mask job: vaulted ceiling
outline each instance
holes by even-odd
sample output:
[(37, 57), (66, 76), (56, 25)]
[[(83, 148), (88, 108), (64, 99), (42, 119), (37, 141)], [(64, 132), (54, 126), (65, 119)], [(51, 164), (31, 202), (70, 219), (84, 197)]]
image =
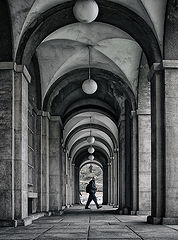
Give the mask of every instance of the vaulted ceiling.
[[(97, 20), (89, 24), (80, 23), (76, 21), (56, 29), (42, 39), (35, 50), (35, 54), (38, 61), (40, 77), (40, 88), (42, 105), (45, 111), (49, 111), (53, 115), (60, 115), (64, 125), (63, 140), (69, 152), (70, 157), (74, 157), (80, 149), (86, 150), (88, 145), (86, 138), (91, 130), (96, 139), (95, 144), (96, 149), (102, 150), (107, 156), (112, 157), (112, 153), (118, 144), (118, 124), (123, 108), (123, 102), (128, 101), (132, 109), (136, 107), (138, 91), (138, 83), (140, 68), (144, 54), (148, 56), (149, 48), (149, 43), (142, 43), (148, 46), (148, 51), (144, 53), (144, 48), (134, 37), (128, 34), (132, 30), (126, 31), (122, 31), (128, 27), (124, 26), (122, 29), (108, 23), (104, 22)], [(52, 11), (61, 4), (68, 3), (75, 4), (75, 1), (59, 0), (8, 0), (11, 14), (13, 28), (14, 50), (14, 60), (23, 37), (29, 30), (38, 31), (32, 28), (43, 20), (48, 21), (43, 17), (47, 11)], [(160, 52), (163, 52), (164, 22), (167, 0), (107, 0), (108, 6), (112, 3), (124, 7), (125, 11), (128, 9), (131, 19), (129, 27), (134, 29), (135, 20), (135, 16), (148, 27), (155, 38), (158, 44)], [(98, 90), (93, 95), (89, 96), (83, 92), (81, 86), (83, 81), (88, 78), (89, 58), (89, 53), (88, 46), (90, 46), (91, 66), (91, 75), (98, 85)], [(103, 1), (98, 0), (99, 9)], [(143, 42), (142, 35), (136, 37)], [(109, 15), (105, 17), (112, 20), (112, 15)], [(92, 125), (89, 118), (92, 117)], [(148, 38), (150, 34), (148, 31)]]

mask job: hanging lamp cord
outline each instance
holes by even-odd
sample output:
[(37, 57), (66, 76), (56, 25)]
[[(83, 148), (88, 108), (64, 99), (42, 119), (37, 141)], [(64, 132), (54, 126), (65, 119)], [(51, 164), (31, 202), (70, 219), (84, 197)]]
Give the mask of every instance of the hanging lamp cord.
[(90, 81), (91, 77), (90, 64), (90, 46), (88, 46), (88, 49), (89, 53), (88, 51), (89, 55), (89, 76), (88, 78)]

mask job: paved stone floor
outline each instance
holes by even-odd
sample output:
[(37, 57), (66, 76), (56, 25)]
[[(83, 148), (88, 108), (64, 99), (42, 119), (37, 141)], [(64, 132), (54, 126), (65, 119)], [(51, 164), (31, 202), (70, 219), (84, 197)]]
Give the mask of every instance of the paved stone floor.
[(159, 239), (163, 240), (164, 239), (178, 239), (178, 225), (170, 226), (154, 225), (146, 224), (146, 216), (123, 216), (116, 214), (112, 207), (106, 206), (98, 210), (93, 205), (90, 210), (85, 210), (83, 206), (79, 206), (66, 209), (64, 215), (60, 216), (43, 217), (37, 220), (31, 225), (26, 227), (8, 228), (0, 228), (0, 239), (6, 240), (17, 239), (21, 240), (24, 239), (50, 240), (65, 239), (77, 239), (82, 240), (93, 239), (97, 240), (98, 239), (123, 239), (150, 239), (154, 240)]

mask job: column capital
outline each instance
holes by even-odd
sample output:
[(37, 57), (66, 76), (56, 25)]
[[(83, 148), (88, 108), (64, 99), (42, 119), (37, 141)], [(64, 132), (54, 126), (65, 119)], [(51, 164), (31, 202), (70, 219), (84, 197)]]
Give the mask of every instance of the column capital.
[(50, 120), (53, 121), (58, 121), (59, 122), (61, 126), (63, 126), (61, 116), (51, 116), (50, 114)]
[(115, 153), (119, 152), (119, 148), (117, 147), (118, 148), (114, 148), (114, 153)]
[(155, 74), (156, 73), (162, 71), (166, 69), (178, 69), (178, 60), (163, 60), (159, 63), (153, 63), (153, 65), (152, 65), (148, 74), (148, 79), (150, 82)]
[(151, 83), (151, 81), (156, 73), (162, 71), (163, 70), (162, 66), (162, 62), (158, 63), (153, 63), (153, 65), (152, 65), (148, 74), (148, 79)]
[(137, 110), (132, 110), (131, 112), (131, 116), (134, 117), (138, 116), (137, 115)]
[(37, 116), (48, 117), (50, 120), (50, 116), (51, 117), (49, 112), (42, 111), (38, 111), (37, 114)]
[(29, 72), (26, 66), (24, 65), (18, 65), (14, 62), (0, 62), (0, 70), (13, 70), (17, 73), (22, 73), (29, 84), (31, 81), (31, 77)]
[(14, 67), (14, 71), (18, 73), (22, 73), (26, 79), (28, 83), (31, 83), (31, 77), (29, 72), (25, 65), (17, 65), (15, 62)]

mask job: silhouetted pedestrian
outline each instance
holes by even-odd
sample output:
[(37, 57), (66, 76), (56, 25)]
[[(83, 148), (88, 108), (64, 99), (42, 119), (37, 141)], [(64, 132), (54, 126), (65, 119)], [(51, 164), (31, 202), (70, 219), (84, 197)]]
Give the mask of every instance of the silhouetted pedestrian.
[(88, 191), (89, 195), (88, 200), (86, 204), (85, 209), (91, 209), (88, 207), (92, 200), (95, 202), (97, 209), (101, 208), (103, 206), (101, 206), (97, 203), (97, 199), (95, 195), (97, 189), (95, 183), (95, 179), (94, 176), (87, 186), (86, 191), (87, 193)]

